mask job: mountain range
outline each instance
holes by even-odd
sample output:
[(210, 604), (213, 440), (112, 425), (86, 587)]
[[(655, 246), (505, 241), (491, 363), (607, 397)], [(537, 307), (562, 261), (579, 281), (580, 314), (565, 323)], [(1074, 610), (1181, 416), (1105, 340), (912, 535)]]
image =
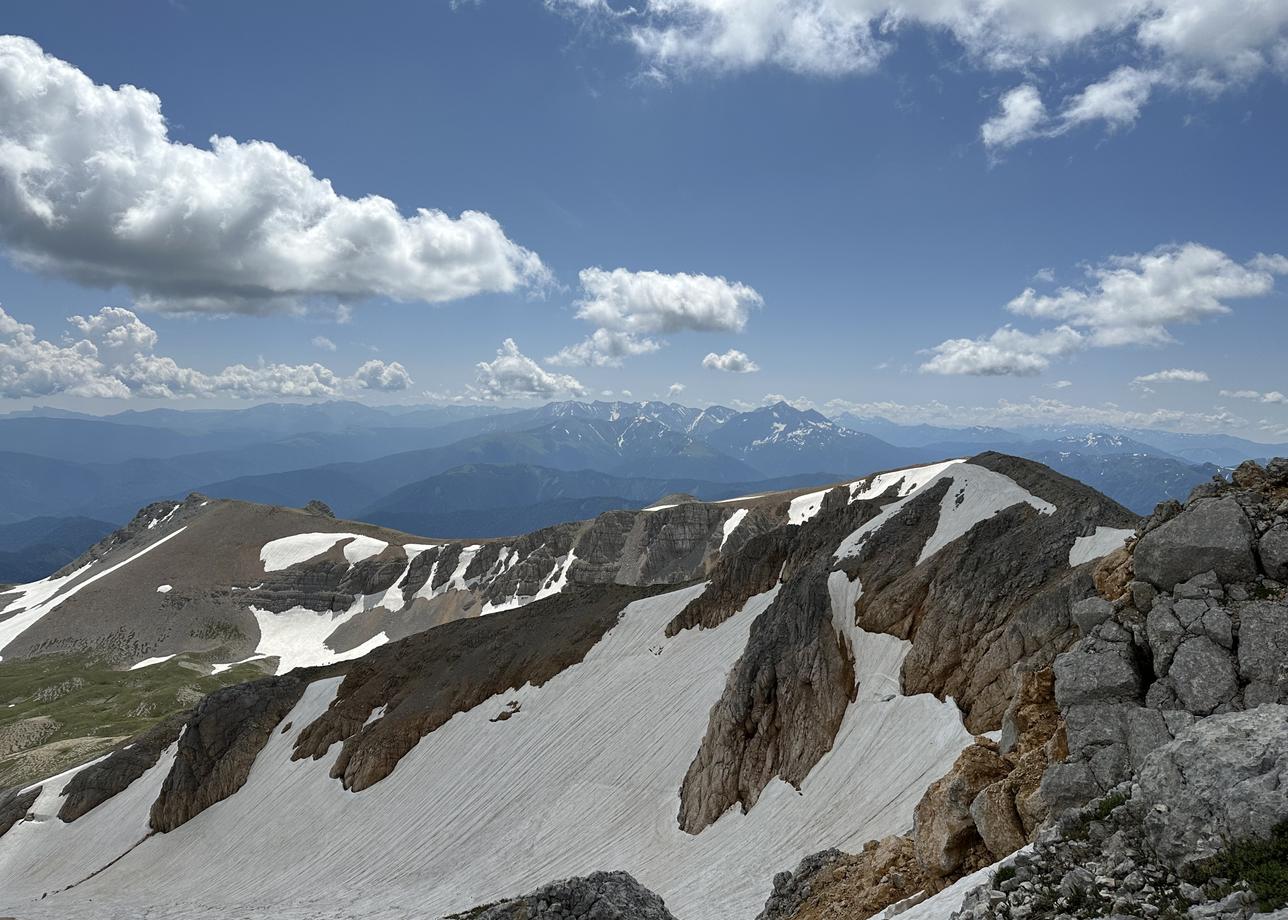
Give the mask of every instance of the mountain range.
[[(1288, 817), (1281, 776), (1288, 749), (1288, 597), (1287, 460), (1250, 464), (1143, 519), (1090, 487), (1029, 459), (989, 451), (825, 484), (699, 500), (674, 490), (641, 509), (613, 509), (512, 537), (441, 540), (335, 516), (319, 501), (294, 509), (197, 494), (150, 504), (50, 577), (0, 592), (0, 913), (36, 920), (276, 918), (576, 918), (802, 920), (839, 916), (942, 920), (1005, 902), (1034, 918), (1087, 879), (1109, 879), (1081, 895), (1092, 915), (1157, 916), (1179, 903), (1219, 917), (1222, 903), (1283, 905), (1272, 885), (1277, 829)], [(483, 466), (449, 473), (403, 494), (428, 505), (578, 500), (577, 493), (625, 488), (608, 475)], [(686, 487), (742, 487), (661, 479), (637, 483), (638, 495)]]
[[(1141, 514), (1163, 499), (1181, 499), (1194, 487), (1246, 460), (1288, 450), (1284, 445), (1260, 444), (1222, 435), (1184, 435), (1160, 431), (1104, 431), (1061, 427), (1020, 429), (902, 425), (883, 419), (843, 415), (833, 419), (782, 402), (745, 412), (717, 406), (702, 409), (662, 402), (565, 401), (517, 411), (478, 405), (373, 408), (359, 403), (270, 404), (239, 410), (145, 410), (100, 417), (37, 408), (0, 417), (0, 525), (47, 518), (88, 519), (120, 524), (142, 504), (199, 491), (208, 495), (296, 507), (318, 498), (340, 513), (445, 536), (510, 534), (614, 508), (638, 508), (671, 490), (712, 497), (723, 483), (750, 491), (826, 482), (863, 473), (994, 449), (1032, 458), (1094, 486)], [(15, 581), (73, 558), (75, 546), (34, 543), (0, 551), (0, 581)], [(447, 493), (479, 495), (494, 487), (508, 499), (471, 507), (480, 514), (461, 516)]]

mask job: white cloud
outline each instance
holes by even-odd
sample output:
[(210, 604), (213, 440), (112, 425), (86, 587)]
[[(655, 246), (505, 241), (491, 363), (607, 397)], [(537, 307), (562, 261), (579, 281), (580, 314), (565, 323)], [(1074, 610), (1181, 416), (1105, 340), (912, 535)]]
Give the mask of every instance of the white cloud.
[(702, 367), (732, 373), (752, 373), (760, 370), (759, 365), (743, 352), (732, 348), (722, 354), (708, 353), (702, 361)]
[(1220, 395), (1232, 398), (1246, 399), (1268, 404), (1288, 404), (1288, 396), (1279, 391), (1270, 391), (1264, 392), (1248, 389), (1241, 390), (1221, 390)]
[(1059, 136), (1076, 127), (1102, 121), (1111, 131), (1127, 128), (1136, 122), (1154, 87), (1165, 80), (1162, 72), (1122, 66), (1102, 80), (1088, 85), (1078, 94), (1066, 100), (1058, 113), (1049, 113), (1036, 86), (1026, 83), (1007, 92), (999, 99), (999, 112), (981, 126), (981, 138), (986, 148), (993, 150), (1009, 148), (1026, 141)]
[(1050, 384), (1050, 387), (1054, 389), (1065, 389), (1073, 386), (1074, 385), (1072, 381), (1065, 379), (1061, 379)]
[(1066, 104), (1060, 116), (1066, 127), (1102, 120), (1113, 128), (1128, 127), (1136, 121), (1154, 86), (1159, 81), (1159, 74), (1123, 65), (1101, 81), (1090, 85)]
[(1083, 347), (1086, 341), (1080, 333), (1066, 325), (1034, 334), (1026, 333), (1009, 326), (999, 329), (987, 338), (972, 339), (964, 338), (946, 340), (932, 349), (933, 357), (921, 365), (922, 372), (951, 375), (1000, 376), (1004, 375), (1023, 376), (1035, 375), (1047, 369), (1052, 358), (1070, 353)]
[(157, 333), (144, 323), (130, 310), (118, 307), (104, 307), (90, 317), (74, 315), (68, 318), (68, 322), (78, 330), (83, 338), (90, 340), (101, 350), (115, 353), (149, 351), (157, 344)]
[(990, 69), (1024, 69), (1047, 64), (1081, 48), (1093, 54), (1092, 40), (1107, 39), (1127, 56), (1176, 64), (1214, 80), (1243, 78), (1275, 64), (1288, 28), (1288, 7), (1264, 0), (1108, 0), (1072, 4), (1061, 0), (842, 0), (759, 0), (750, 3), (725, 0), (641, 0), (617, 13), (601, 0), (546, 0), (550, 8), (604, 14), (611, 27), (622, 29), (650, 69), (665, 74), (697, 69), (733, 72), (767, 65), (819, 76), (837, 76), (871, 71), (880, 65), (904, 33), (916, 28), (950, 35), (973, 62)]
[(670, 385), (667, 392), (667, 398), (672, 399), (677, 398), (687, 387), (682, 383), (677, 382)]
[(319, 335), (314, 337), (310, 342), (314, 347), (331, 352), (335, 352), (337, 348), (336, 344), (328, 337)]
[(564, 348), (554, 355), (548, 357), (547, 361), (558, 366), (620, 366), (624, 358), (653, 352), (660, 349), (661, 344), (652, 339), (637, 337), (631, 334), (602, 328), (597, 330), (581, 342)]
[(1114, 257), (1104, 264), (1087, 268), (1090, 284), (1082, 289), (1062, 288), (1053, 295), (1040, 295), (1030, 288), (1007, 304), (1007, 309), (1019, 315), (1058, 320), (1090, 329), (1094, 345), (1160, 344), (1174, 341), (1167, 328), (1169, 324), (1192, 323), (1231, 312), (1224, 301), (1265, 295), (1274, 288), (1274, 271), (1264, 255), (1242, 266), (1218, 250), (1195, 243), (1160, 247), (1148, 253)]
[(1047, 119), (1047, 113), (1038, 89), (1030, 84), (1022, 84), (1001, 96), (999, 113), (985, 122), (981, 127), (981, 139), (987, 148), (1007, 148), (1038, 136)]
[(359, 387), (387, 392), (402, 391), (412, 386), (413, 382), (403, 365), (396, 361), (388, 363), (377, 359), (372, 359), (361, 365), (354, 375), (353, 380)]
[(1274, 290), (1274, 275), (1283, 267), (1276, 256), (1258, 256), (1242, 266), (1218, 250), (1194, 243), (1161, 247), (1148, 253), (1114, 257), (1103, 264), (1086, 268), (1089, 281), (1083, 288), (1062, 287), (1053, 294), (1043, 296), (1030, 287), (1006, 305), (1014, 314), (1062, 322), (1058, 327), (1030, 333), (1005, 326), (986, 338), (947, 340), (932, 348), (933, 358), (921, 366), (923, 371), (945, 374), (1028, 375), (1044, 371), (1053, 359), (1087, 347), (1172, 344), (1175, 340), (1168, 327), (1177, 324), (1189, 324), (1230, 313), (1229, 300), (1262, 296)]
[(0, 398), (64, 395), (83, 397), (176, 399), (181, 398), (329, 398), (366, 387), (389, 391), (405, 389), (412, 382), (401, 364), (370, 361), (347, 379), (321, 364), (288, 365), (261, 361), (254, 366), (238, 363), (212, 374), (180, 365), (172, 358), (151, 353), (157, 341), (157, 333), (125, 308), (107, 307), (87, 317), (69, 316), (68, 324), (84, 337), (67, 336), (63, 345), (36, 338), (34, 327), (21, 323), (0, 308)]
[(585, 297), (578, 302), (578, 318), (612, 331), (634, 334), (666, 334), (684, 331), (740, 331), (745, 327), (750, 309), (763, 305), (762, 297), (751, 287), (719, 277), (686, 273), (666, 274), (655, 271), (631, 271), (620, 268), (609, 271), (594, 266), (578, 273)]
[(563, 366), (620, 366), (625, 358), (658, 351), (663, 343), (649, 336), (684, 332), (742, 331), (751, 310), (764, 304), (760, 295), (750, 286), (719, 277), (685, 273), (667, 274), (655, 271), (606, 270), (592, 266), (579, 272), (583, 296), (576, 302), (578, 318), (598, 327), (589, 337), (547, 358), (550, 363)]
[(172, 141), (156, 94), (127, 85), (116, 88), (97, 84), (75, 67), (47, 54), (29, 38), (0, 36), (0, 239), (17, 262), (29, 268), (97, 286), (128, 286), (141, 306), (174, 311), (265, 313), (331, 304), (342, 315), (341, 301), (384, 296), (399, 300), (437, 302), (546, 284), (551, 276), (537, 255), (509, 240), (496, 220), (484, 213), (468, 210), (455, 219), (438, 210), (420, 209), (406, 218), (387, 197), (344, 198), (300, 160), (270, 143), (214, 136), (208, 149)]
[(1185, 382), (1196, 383), (1207, 382), (1211, 379), (1206, 372), (1188, 369), (1174, 368), (1158, 371), (1135, 377), (1133, 381), (1134, 384), (1144, 384), (1166, 382)]
[(536, 398), (550, 399), (562, 396), (583, 396), (588, 391), (577, 379), (569, 375), (550, 373), (522, 353), (513, 339), (507, 338), (503, 342), (494, 361), (477, 363), (476, 385), (475, 392), (488, 400)]

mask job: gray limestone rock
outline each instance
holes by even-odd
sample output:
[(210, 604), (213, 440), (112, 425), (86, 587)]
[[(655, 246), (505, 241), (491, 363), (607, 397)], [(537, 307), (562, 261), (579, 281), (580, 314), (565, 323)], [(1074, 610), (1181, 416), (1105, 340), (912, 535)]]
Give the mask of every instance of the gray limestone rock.
[(675, 920), (660, 897), (643, 886), (627, 873), (619, 872), (597, 872), (587, 876), (554, 882), (526, 895), (478, 908), (453, 916), (461, 920), (571, 920)]
[(1071, 610), (1071, 614), (1082, 636), (1088, 636), (1095, 627), (1109, 619), (1113, 613), (1113, 605), (1108, 601), (1098, 596), (1094, 596), (1083, 599), (1074, 604)]
[(1226, 840), (1269, 836), (1274, 827), (1288, 818), (1288, 730), (1288, 705), (1265, 705), (1252, 710), (1215, 715), (1197, 722), (1148, 757), (1139, 777), (1140, 795), (1146, 806), (1145, 829), (1153, 848), (1163, 857), (1180, 862), (1193, 861), (1217, 851)]
[(1224, 582), (1247, 581), (1256, 575), (1256, 566), (1252, 551), (1253, 529), (1244, 511), (1233, 497), (1193, 502), (1180, 514), (1142, 536), (1135, 547), (1134, 562), (1136, 575), (1149, 581), (1162, 590), (1168, 590), (1200, 573), (1212, 570)]
[(1273, 526), (1262, 535), (1258, 544), (1258, 552), (1262, 566), (1267, 576), (1278, 581), (1288, 580), (1288, 524), (1279, 523)]
[(1200, 715), (1206, 715), (1237, 703), (1239, 691), (1233, 660), (1229, 654), (1207, 636), (1194, 636), (1184, 640), (1175, 653), (1168, 675), (1181, 707), (1190, 712)]
[(1238, 653), (1239, 676), (1246, 682), (1245, 701), (1248, 707), (1270, 702), (1283, 702), (1288, 696), (1288, 605), (1269, 602), (1256, 602), (1244, 607), (1240, 613), (1240, 637)]

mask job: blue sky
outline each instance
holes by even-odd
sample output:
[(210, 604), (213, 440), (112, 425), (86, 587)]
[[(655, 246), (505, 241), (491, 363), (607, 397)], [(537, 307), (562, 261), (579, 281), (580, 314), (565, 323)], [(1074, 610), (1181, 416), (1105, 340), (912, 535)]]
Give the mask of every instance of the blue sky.
[[(127, 7), (50, 1), (6, 5), (1, 31), (25, 37), (96, 84), (138, 86), (158, 96), (169, 142), (208, 149), (211, 135), (275, 144), (348, 199), (384, 195), (405, 219), (421, 208), (489, 215), (474, 243), (512, 247), (502, 259), (451, 267), (451, 290), (480, 289), (457, 299), (439, 279), (411, 285), (403, 262), (321, 265), (309, 246), (284, 249), (308, 271), (259, 266), (264, 284), (239, 292), (248, 253), (226, 254), (234, 227), (204, 228), (163, 259), (125, 251), (109, 207), (40, 230), (16, 220), (1, 228), (0, 305), (50, 348), (15, 355), (0, 409), (53, 403), (107, 412), (133, 405), (225, 405), (306, 390), (382, 402), (484, 397), (520, 403), (579, 391), (752, 406), (770, 395), (920, 420), (1136, 422), (1288, 440), (1288, 380), (1283, 370), (1288, 254), (1287, 4), (1261, 4), (1267, 21), (1245, 34), (1214, 28), (1177, 35), (1164, 2), (1149, 17), (1089, 23), (1100, 30), (1069, 38), (1069, 4), (1029, 4), (1023, 20), (947, 24), (911, 14), (818, 46), (783, 38), (809, 5), (783, 0), (746, 22), (718, 18), (707, 0), (688, 0), (687, 18), (595, 8), (593, 0), (344, 3), (136, 3)], [(128, 308), (146, 328), (142, 353), (174, 360), (113, 374), (135, 354), (66, 324), (108, 306)], [(118, 115), (82, 117), (66, 116), (56, 157), (102, 149)], [(549, 361), (600, 328), (639, 354), (594, 353), (618, 366)], [(84, 337), (98, 342), (98, 368), (44, 369)], [(0, 139), (33, 145), (33, 130), (10, 105), (0, 107)], [(236, 172), (196, 178), (209, 200), (236, 193)], [(167, 245), (190, 231), (183, 206), (158, 217)], [(264, 296), (263, 288), (307, 275), (306, 295)], [(824, 28), (852, 27), (857, 2), (829, 0), (837, 14)], [(593, 294), (578, 273), (625, 269)], [(24, 100), (45, 118), (66, 97)], [(520, 352), (480, 372), (509, 338)], [(29, 55), (9, 67), (12, 76), (45, 68)], [(135, 173), (120, 194), (157, 191)], [(322, 378), (288, 369), (316, 362), (332, 374)], [(1032, 286), (1028, 307), (1007, 305)]]

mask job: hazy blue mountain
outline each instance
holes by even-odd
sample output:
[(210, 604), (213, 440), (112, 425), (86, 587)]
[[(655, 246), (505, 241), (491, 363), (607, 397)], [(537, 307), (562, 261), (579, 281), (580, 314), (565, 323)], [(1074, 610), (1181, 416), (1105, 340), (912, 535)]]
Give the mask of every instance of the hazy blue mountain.
[(0, 583), (17, 583), (35, 581), (52, 574), (116, 528), (115, 524), (83, 517), (46, 517), (33, 518), (0, 526)]
[(994, 449), (994, 445), (1022, 442), (1026, 439), (1014, 432), (1002, 428), (983, 426), (973, 426), (960, 428), (936, 426), (924, 424), (904, 425), (882, 418), (873, 416), (865, 417), (843, 412), (834, 418), (835, 422), (847, 428), (873, 435), (893, 445), (905, 447), (922, 447), (946, 443), (974, 445), (977, 452), (980, 445)]
[(780, 475), (810, 469), (841, 470), (845, 476), (857, 476), (878, 470), (913, 463), (925, 457), (925, 452), (895, 446), (875, 436), (846, 428), (811, 410), (799, 410), (782, 401), (774, 405), (734, 415), (707, 435), (708, 442), (718, 449), (745, 461), (768, 475)]

